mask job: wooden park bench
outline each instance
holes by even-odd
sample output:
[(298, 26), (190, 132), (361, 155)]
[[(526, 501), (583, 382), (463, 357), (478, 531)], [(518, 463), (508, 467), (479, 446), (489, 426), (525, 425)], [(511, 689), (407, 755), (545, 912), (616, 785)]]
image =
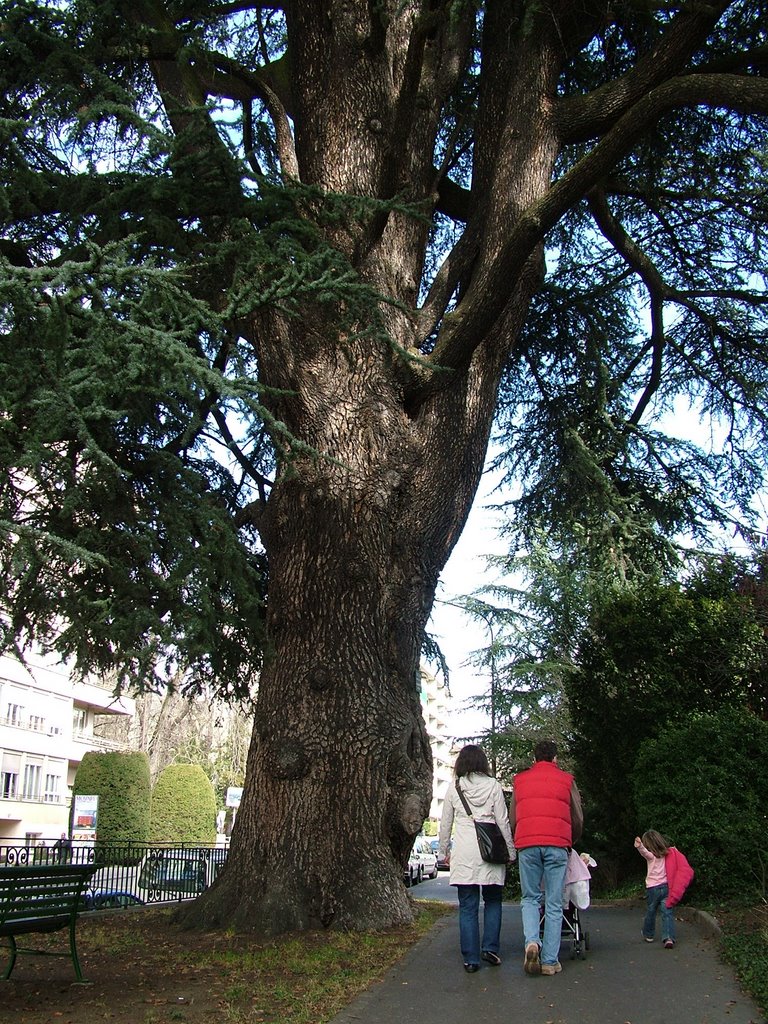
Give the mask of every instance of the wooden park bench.
[(34, 933), (44, 933), (69, 928), (70, 954), (78, 983), (84, 981), (77, 953), (75, 931), (78, 912), (85, 907), (84, 894), (88, 883), (95, 870), (94, 865), (60, 864), (48, 865), (0, 866), (0, 937), (8, 938), (10, 945), (10, 960), (3, 976), (4, 980), (9, 978), (13, 970), (18, 952), (46, 955), (67, 956), (66, 952), (51, 950), (21, 948), (17, 946), (16, 936)]

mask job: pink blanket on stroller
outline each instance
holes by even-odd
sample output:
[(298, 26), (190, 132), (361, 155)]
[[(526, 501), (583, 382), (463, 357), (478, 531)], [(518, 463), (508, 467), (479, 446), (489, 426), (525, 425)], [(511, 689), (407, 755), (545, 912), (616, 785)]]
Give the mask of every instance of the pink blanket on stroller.
[[(577, 908), (584, 910), (588, 908), (590, 903), (590, 886), (591, 874), (587, 865), (580, 855), (575, 850), (571, 848), (567, 865), (563, 897), (563, 904), (566, 908), (572, 902)], [(591, 864), (596, 863), (589, 857)]]

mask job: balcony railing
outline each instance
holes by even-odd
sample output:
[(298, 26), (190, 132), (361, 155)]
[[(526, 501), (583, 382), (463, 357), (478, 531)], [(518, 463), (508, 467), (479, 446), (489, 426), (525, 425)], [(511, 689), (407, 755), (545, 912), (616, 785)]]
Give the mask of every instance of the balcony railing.
[(183, 844), (165, 845), (95, 843), (72, 840), (71, 849), (53, 845), (0, 844), (0, 864), (11, 866), (38, 864), (70, 863), (93, 865), (95, 869), (85, 900), (84, 910), (125, 908), (145, 904), (165, 904), (195, 898), (212, 884), (226, 862), (228, 847), (213, 847)]
[(114, 750), (123, 749), (124, 745), (121, 741), (109, 739), (90, 733), (79, 731), (73, 731), (72, 740), (76, 743), (87, 745), (92, 748), (97, 748), (107, 750)]

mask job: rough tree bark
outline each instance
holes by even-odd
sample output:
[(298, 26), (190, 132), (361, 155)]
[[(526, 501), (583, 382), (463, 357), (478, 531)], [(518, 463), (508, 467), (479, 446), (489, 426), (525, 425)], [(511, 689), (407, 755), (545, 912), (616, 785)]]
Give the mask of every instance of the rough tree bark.
[[(290, 431), (323, 457), (299, 457), (280, 472), (261, 528), (270, 563), (269, 621), (272, 650), (260, 680), (245, 791), (233, 835), (228, 867), (220, 882), (186, 914), (188, 920), (272, 932), (317, 926), (382, 927), (411, 919), (401, 866), (429, 808), (432, 788), (431, 754), (419, 703), (419, 651), (440, 573), (466, 520), (482, 470), (500, 376), (537, 278), (537, 258), (529, 253), (505, 293), (487, 301), (505, 315), (442, 358), (447, 371), (427, 371), (398, 357), (387, 342), (340, 336), (313, 311), (298, 327), (273, 319), (252, 325), (265, 381), (287, 393), (273, 409)], [(392, 4), (386, 31), (363, 4), (288, 4), (289, 47), (293, 46), (297, 170), (303, 182), (335, 191), (374, 197), (402, 193), (407, 203), (435, 203), (433, 153), (440, 109), (468, 57), (471, 23), (452, 24), (443, 12), (427, 32), (415, 15), (418, 5)], [(511, 216), (542, 193), (550, 179), (557, 145), (541, 108), (557, 64), (534, 48), (518, 66), (519, 89), (497, 109), (498, 91), (491, 82), (479, 136), (494, 137), (506, 153), (479, 170), (474, 183), (486, 209), (473, 228), (484, 239), (467, 255), (477, 276), (499, 254)], [(416, 302), (427, 229), (417, 217), (392, 212), (383, 228), (373, 219), (338, 230), (334, 239), (373, 288), (411, 310)], [(416, 317), (395, 309), (388, 315), (391, 336), (404, 352), (418, 353), (424, 324)], [(509, 106), (516, 108), (519, 129), (509, 124)], [(491, 40), (485, 60), (495, 62)]]
[[(339, 328), (328, 311), (309, 307), (302, 319), (260, 315), (242, 328), (257, 352), (262, 382), (275, 390), (271, 411), (309, 451), (281, 464), (260, 525), (270, 567), (268, 623), (271, 648), (260, 680), (246, 782), (226, 870), (215, 886), (183, 914), (187, 922), (272, 933), (316, 926), (375, 928), (407, 921), (411, 912), (401, 878), (402, 862), (429, 808), (432, 780), (430, 751), (418, 700), (419, 654), (439, 575), (464, 525), (481, 474), (499, 383), (540, 277), (543, 236), (565, 210), (594, 187), (633, 141), (624, 115), (651, 96), (637, 116), (650, 118), (669, 101), (661, 88), (709, 30), (727, 3), (693, 6), (676, 18), (665, 38), (637, 69), (598, 97), (557, 100), (559, 70), (607, 16), (609, 4), (554, 0), (546, 5), (487, 0), (484, 11), (471, 192), (461, 199), (465, 233), (419, 304), (428, 226), (404, 206), (431, 212), (453, 196), (433, 164), (443, 110), (470, 60), (476, 12), (470, 3), (339, 0), (287, 0), (288, 79), (267, 74), (253, 87), (270, 110), (284, 173), (320, 190), (401, 204), (326, 227), (326, 235), (370, 286), (391, 301), (386, 313), (389, 340)], [(553, 184), (555, 164), (563, 142), (599, 135), (603, 140), (572, 172)], [(152, 65), (169, 111), (198, 97), (159, 57)], [(233, 76), (229, 94), (240, 99), (246, 87)], [(215, 92), (228, 92), (220, 73)], [(205, 92), (199, 67), (194, 87)]]

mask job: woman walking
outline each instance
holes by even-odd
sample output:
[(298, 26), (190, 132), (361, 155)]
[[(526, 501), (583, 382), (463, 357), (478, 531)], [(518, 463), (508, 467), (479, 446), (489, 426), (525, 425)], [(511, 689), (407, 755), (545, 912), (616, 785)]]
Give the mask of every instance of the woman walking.
[[(465, 970), (472, 974), (479, 969), (481, 959), (494, 966), (500, 964), (500, 936), (505, 865), (486, 862), (481, 856), (473, 819), (496, 822), (503, 833), (508, 848), (510, 862), (516, 857), (502, 788), (496, 779), (492, 777), (487, 757), (480, 746), (472, 744), (463, 747), (454, 764), (454, 779), (445, 796), (439, 835), (439, 855), (450, 863), (450, 884), (457, 887), (459, 903), (460, 946)], [(481, 891), (484, 905), (482, 943), (480, 938), (479, 909)], [(457, 788), (469, 805), (471, 815), (467, 814)], [(453, 828), (453, 846), (448, 853)]]

